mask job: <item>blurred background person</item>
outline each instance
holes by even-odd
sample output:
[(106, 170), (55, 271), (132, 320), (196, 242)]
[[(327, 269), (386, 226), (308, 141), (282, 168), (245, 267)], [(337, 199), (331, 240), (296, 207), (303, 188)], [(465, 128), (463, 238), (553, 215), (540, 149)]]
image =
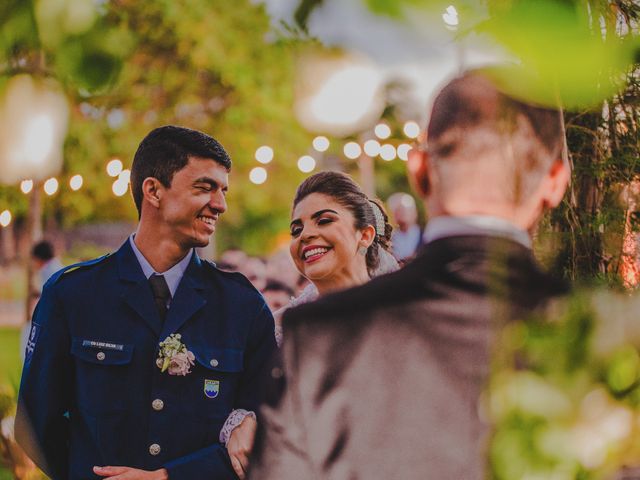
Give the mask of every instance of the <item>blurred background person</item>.
[[(35, 273), (33, 277), (34, 281), (29, 287), (29, 319), (40, 297), (45, 283), (52, 275), (63, 267), (62, 263), (56, 254), (54, 244), (47, 240), (43, 240), (36, 243), (31, 250), (31, 261), (32, 267)], [(21, 328), (20, 341), (20, 350), (21, 358), (24, 359), (24, 353), (29, 333), (31, 330), (31, 319)]]
[(238, 271), (244, 275), (253, 285), (258, 290), (262, 292), (267, 284), (266, 265), (264, 260), (258, 257), (249, 257), (238, 267)]
[(275, 279), (268, 279), (262, 293), (268, 305), (272, 312), (276, 311), (287, 305), (294, 295), (294, 290), (283, 282)]
[(247, 254), (240, 249), (236, 248), (231, 248), (223, 252), (218, 261), (216, 261), (216, 266), (221, 269), (227, 271), (240, 271), (244, 264), (248, 258)]
[(267, 277), (271, 279), (277, 279), (293, 289), (296, 296), (305, 288), (308, 282), (304, 277), (300, 275), (293, 262), (290, 255), (288, 245), (284, 248), (281, 248), (269, 257), (267, 261), (266, 272)]
[(41, 292), (44, 284), (52, 275), (63, 267), (62, 263), (56, 255), (54, 246), (50, 241), (42, 240), (34, 245), (31, 252), (31, 258), (34, 266), (38, 272), (39, 280), (38, 291)]
[(414, 198), (410, 194), (403, 192), (396, 192), (387, 199), (387, 205), (391, 214), (394, 224), (394, 229), (392, 235), (392, 248), (395, 258), (403, 263), (413, 258), (422, 243), (422, 230), (418, 222), (418, 212)]

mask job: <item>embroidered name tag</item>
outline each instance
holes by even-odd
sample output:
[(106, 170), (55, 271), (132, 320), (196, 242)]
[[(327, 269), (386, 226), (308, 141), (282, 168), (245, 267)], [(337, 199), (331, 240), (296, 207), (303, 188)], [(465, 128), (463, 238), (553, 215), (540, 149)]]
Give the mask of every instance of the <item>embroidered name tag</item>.
[(124, 344), (119, 344), (103, 342), (90, 340), (83, 340), (82, 345), (84, 347), (95, 348), (100, 349), (111, 350), (122, 351), (124, 347)]

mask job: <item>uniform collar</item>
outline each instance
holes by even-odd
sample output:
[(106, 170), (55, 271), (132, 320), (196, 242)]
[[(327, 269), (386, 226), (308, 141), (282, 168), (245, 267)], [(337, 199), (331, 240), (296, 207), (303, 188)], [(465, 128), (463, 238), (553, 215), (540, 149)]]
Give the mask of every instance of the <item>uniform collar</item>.
[(532, 249), (532, 243), (529, 234), (505, 219), (489, 216), (481, 216), (439, 216), (430, 220), (425, 228), (424, 237), (425, 244), (441, 238), (458, 236), (475, 235), (491, 236), (507, 238), (519, 243), (528, 249)]
[(154, 273), (164, 275), (172, 297), (174, 297), (179, 284), (188, 266), (193, 255), (193, 248), (180, 261), (165, 272), (156, 272), (151, 265), (138, 248), (134, 240), (136, 234), (132, 234), (129, 238), (129, 242), (134, 254), (137, 259), (147, 280)]

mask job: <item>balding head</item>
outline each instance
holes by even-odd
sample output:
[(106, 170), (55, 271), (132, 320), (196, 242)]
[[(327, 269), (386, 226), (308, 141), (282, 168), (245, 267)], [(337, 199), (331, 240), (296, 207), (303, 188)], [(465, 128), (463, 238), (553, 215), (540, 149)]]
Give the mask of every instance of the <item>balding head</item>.
[(429, 166), (428, 181), (423, 181), (431, 197), (435, 198), (445, 210), (469, 209), (468, 214), (484, 214), (483, 209), (492, 206), (515, 209), (530, 201), (555, 162), (561, 162), (566, 154), (563, 123), (561, 110), (528, 104), (503, 92), (491, 69), (466, 73), (447, 84), (437, 96), (434, 102), (423, 148)]

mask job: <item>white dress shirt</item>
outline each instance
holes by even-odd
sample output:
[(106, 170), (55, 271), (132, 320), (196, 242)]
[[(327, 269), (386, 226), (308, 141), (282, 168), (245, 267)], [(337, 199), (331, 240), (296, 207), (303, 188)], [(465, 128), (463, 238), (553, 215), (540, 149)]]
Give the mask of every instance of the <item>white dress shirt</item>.
[(528, 233), (506, 220), (499, 217), (474, 215), (475, 216), (439, 216), (434, 218), (429, 221), (425, 229), (423, 238), (425, 244), (441, 238), (457, 236), (474, 235), (481, 235), (501, 237), (510, 239), (519, 243), (529, 249), (533, 248), (531, 238)]

